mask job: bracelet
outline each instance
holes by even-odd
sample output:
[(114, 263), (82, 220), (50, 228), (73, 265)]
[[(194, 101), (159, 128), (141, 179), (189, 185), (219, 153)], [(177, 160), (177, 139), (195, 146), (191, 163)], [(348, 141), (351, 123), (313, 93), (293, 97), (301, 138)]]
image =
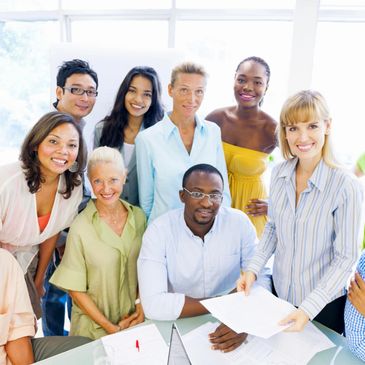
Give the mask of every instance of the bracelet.
[(142, 303), (141, 302), (140, 298), (137, 298), (135, 301), (135, 305)]

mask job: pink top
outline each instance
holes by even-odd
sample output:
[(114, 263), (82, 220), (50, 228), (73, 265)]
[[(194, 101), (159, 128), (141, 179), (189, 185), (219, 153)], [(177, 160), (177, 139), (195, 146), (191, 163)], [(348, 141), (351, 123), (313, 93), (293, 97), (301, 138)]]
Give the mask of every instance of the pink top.
[(10, 361), (7, 357), (4, 347), (8, 341), (16, 340), (23, 337), (35, 335), (35, 327), (34, 316), (23, 274), (21, 268), (14, 257), (7, 251), (0, 248), (0, 310), (0, 365), (11, 365)]

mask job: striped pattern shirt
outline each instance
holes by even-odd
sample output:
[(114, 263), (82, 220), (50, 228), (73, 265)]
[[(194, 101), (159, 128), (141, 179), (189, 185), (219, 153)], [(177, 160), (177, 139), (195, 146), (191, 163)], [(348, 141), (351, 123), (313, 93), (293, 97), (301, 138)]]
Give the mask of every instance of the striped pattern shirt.
[(296, 191), (295, 172), (298, 159), (295, 158), (284, 162), (275, 167), (272, 173), (268, 214), (269, 219), (255, 255), (248, 266), (248, 270), (258, 273), (274, 252), (275, 258), (273, 268), (273, 280), (276, 291), (279, 297), (288, 301), (304, 310), (311, 320), (331, 301), (345, 294), (345, 285), (357, 260), (361, 241), (363, 192), (360, 183), (354, 176), (342, 169), (329, 167), (321, 160), (308, 181), (307, 187), (301, 194), (296, 205)]
[[(349, 300), (347, 300), (345, 308), (345, 330), (347, 342), (350, 349), (354, 354), (364, 361), (365, 361), (365, 317), (353, 306)], [(365, 252), (363, 252), (358, 264), (357, 270), (364, 281), (365, 279)]]

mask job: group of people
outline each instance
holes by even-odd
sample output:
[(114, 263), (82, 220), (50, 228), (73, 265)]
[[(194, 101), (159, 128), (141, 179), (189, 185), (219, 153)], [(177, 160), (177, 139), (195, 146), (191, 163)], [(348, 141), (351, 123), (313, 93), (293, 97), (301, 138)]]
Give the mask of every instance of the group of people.
[[(309, 320), (315, 320), (347, 336), (351, 349), (365, 360), (365, 291), (363, 258), (346, 294), (346, 284), (358, 259), (362, 233), (363, 190), (356, 177), (339, 166), (330, 148), (332, 121), (326, 101), (320, 93), (309, 90), (301, 91), (288, 98), (282, 109), (279, 124), (260, 108), (270, 82), (270, 67), (260, 57), (249, 57), (239, 63), (234, 76), (234, 93), (236, 105), (215, 110), (202, 120), (197, 114), (207, 87), (207, 74), (203, 67), (190, 61), (179, 64), (172, 70), (167, 92), (172, 99), (172, 111), (165, 114), (161, 100), (161, 86), (157, 72), (152, 67), (138, 66), (129, 71), (122, 82), (110, 113), (95, 126), (93, 151), (89, 155), (82, 134), (84, 119), (92, 110), (98, 96), (98, 77), (86, 61), (78, 60), (65, 61), (58, 70), (55, 109), (42, 117), (33, 127), (24, 140), (18, 162), (3, 166), (0, 178), (0, 364), (27, 364), (141, 323), (145, 319), (170, 320), (207, 313), (199, 300), (242, 290), (248, 295), (255, 281), (298, 308), (280, 323), (290, 323), (289, 331), (301, 331)], [(213, 348), (225, 352), (232, 351), (243, 343), (248, 334), (236, 333), (222, 323), (209, 337)], [(269, 155), (279, 145), (285, 160), (274, 167), (268, 197), (262, 178)], [(35, 316), (41, 319), (46, 338), (31, 340), (35, 331)], [(65, 302), (71, 313), (70, 336), (64, 337)], [(264, 266), (274, 253), (272, 277)], [(92, 197), (85, 185), (86, 178), (91, 182)]]

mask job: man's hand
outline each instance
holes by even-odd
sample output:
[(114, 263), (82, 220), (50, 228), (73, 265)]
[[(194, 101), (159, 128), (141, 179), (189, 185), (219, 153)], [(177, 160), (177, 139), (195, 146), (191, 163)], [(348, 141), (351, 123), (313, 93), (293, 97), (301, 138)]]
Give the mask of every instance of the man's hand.
[(255, 199), (251, 199), (246, 207), (246, 213), (251, 216), (260, 216), (267, 215), (268, 207), (268, 202), (265, 200)]
[(355, 274), (355, 278), (351, 281), (348, 291), (348, 298), (349, 300), (352, 304), (358, 311), (361, 314), (365, 317), (365, 283), (360, 274), (356, 272)]
[(280, 324), (278, 325), (285, 325), (290, 324), (292, 325), (284, 330), (287, 332), (298, 332), (302, 331), (307, 323), (308, 323), (309, 319), (308, 315), (302, 310), (300, 309), (296, 309), (286, 317), (278, 323)]
[(249, 271), (241, 273), (241, 276), (237, 282), (236, 286), (237, 290), (237, 292), (244, 291), (245, 294), (248, 295), (250, 291), (250, 289), (252, 285), (256, 280), (256, 276), (253, 272)]
[(209, 334), (209, 339), (212, 344), (212, 350), (219, 350), (223, 352), (229, 352), (234, 350), (240, 346), (245, 340), (248, 334), (244, 333), (238, 334), (222, 323), (217, 328), (213, 333)]

